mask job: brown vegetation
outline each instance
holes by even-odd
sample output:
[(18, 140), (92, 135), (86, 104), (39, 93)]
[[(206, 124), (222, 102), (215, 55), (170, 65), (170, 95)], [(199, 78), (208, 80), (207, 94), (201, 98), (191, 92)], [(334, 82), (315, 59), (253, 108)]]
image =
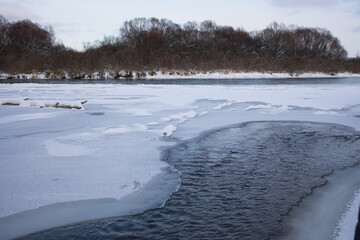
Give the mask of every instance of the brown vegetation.
[(5, 102), (0, 105), (9, 106), (18, 106), (21, 104), (17, 103), (9, 102)]
[[(4, 18), (0, 16), (0, 72), (15, 74), (20, 73), (47, 72), (47, 78), (54, 76), (65, 78), (65, 72), (77, 79), (85, 78), (90, 73), (97, 71), (100, 75), (105, 71), (110, 70), (116, 72), (113, 78), (134, 78), (132, 71), (137, 71), (136, 77), (141, 77), (147, 72), (150, 76), (154, 71), (164, 69), (173, 74), (177, 74), (179, 70), (196, 71), (208, 71), (225, 69), (236, 71), (279, 72), (299, 73), (306, 72), (318, 72), (333, 73), (347, 71), (360, 74), (360, 58), (347, 59), (347, 53), (338, 40), (327, 30), (318, 28), (288, 27), (283, 24), (273, 23), (263, 30), (249, 33), (242, 29), (237, 29), (227, 26), (219, 26), (211, 21), (205, 21), (199, 24), (195, 22), (189, 22), (181, 26), (166, 19), (146, 18), (138, 18), (125, 22), (119, 32), (119, 36), (107, 37), (93, 44), (84, 44), (84, 51), (77, 51), (55, 43), (52, 27), (46, 29), (28, 20), (11, 23)], [(123, 74), (118, 72), (124, 70)]]

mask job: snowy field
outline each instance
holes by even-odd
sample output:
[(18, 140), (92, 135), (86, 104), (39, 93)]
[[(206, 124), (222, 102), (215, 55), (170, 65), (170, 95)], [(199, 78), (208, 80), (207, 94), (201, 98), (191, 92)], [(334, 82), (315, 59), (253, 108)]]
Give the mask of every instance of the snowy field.
[[(160, 159), (163, 149), (174, 145), (180, 141), (195, 137), (205, 131), (243, 122), (258, 121), (287, 120), (325, 122), (346, 125), (360, 131), (360, 78), (343, 79), (339, 78), (320, 82), (312, 81), (298, 81), (296, 84), (272, 80), (271, 84), (260, 83), (231, 85), (183, 84), (36, 84), (29, 83), (15, 84), (0, 84), (0, 147), (0, 239), (8, 238), (48, 228), (86, 220), (140, 212), (152, 207), (160, 206), (179, 185), (176, 175), (166, 174), (177, 172)], [(358, 189), (354, 189), (354, 198), (343, 215), (338, 228), (338, 239), (345, 239), (347, 228), (352, 230), (356, 220), (351, 218), (357, 210), (359, 195)], [(27, 228), (13, 226), (36, 218), (38, 214), (43, 214), (43, 222)], [(69, 215), (52, 219), (47, 219), (56, 211), (61, 212), (70, 205)], [(90, 206), (84, 210), (88, 214), (78, 214), (83, 205)], [(100, 204), (109, 204), (107, 211), (101, 211)], [(56, 106), (77, 106), (73, 110)], [(113, 210), (115, 205), (122, 207), (117, 212)], [(169, 175), (177, 179), (169, 180)]]

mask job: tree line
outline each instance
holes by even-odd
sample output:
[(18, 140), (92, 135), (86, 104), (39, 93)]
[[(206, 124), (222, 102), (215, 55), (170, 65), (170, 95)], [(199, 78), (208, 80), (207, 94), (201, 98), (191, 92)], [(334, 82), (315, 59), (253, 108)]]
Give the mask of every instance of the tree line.
[(360, 72), (360, 60), (356, 58), (347, 58), (347, 53), (338, 39), (325, 29), (288, 26), (274, 22), (264, 30), (253, 32), (248, 32), (240, 28), (235, 29), (230, 26), (219, 26), (214, 21), (194, 22), (188, 22), (182, 26), (167, 19), (147, 18), (137, 18), (124, 22), (117, 36), (110, 36), (94, 43), (84, 43), (84, 51), (77, 51), (55, 42), (55, 36), (52, 27), (43, 27), (36, 23), (26, 20), (10, 22), (0, 15), (0, 71), (7, 73), (28, 73), (36, 71), (69, 72), (89, 72), (110, 70), (117, 71), (123, 70), (130, 71), (181, 70), (209, 71), (218, 70), (284, 72), (296, 73), (316, 71), (331, 73), (346, 71), (353, 72)]

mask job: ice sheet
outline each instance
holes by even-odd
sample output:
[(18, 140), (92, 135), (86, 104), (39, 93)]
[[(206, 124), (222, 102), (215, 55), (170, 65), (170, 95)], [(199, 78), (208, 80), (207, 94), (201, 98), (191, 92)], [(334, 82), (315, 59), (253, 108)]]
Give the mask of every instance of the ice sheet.
[(346, 212), (344, 213), (342, 217), (338, 223), (337, 228), (335, 232), (335, 239), (337, 240), (341, 240), (354, 239), (355, 232), (354, 230), (356, 226), (359, 212), (360, 202), (360, 189), (358, 189), (354, 194), (353, 199), (348, 203)]
[(52, 118), (58, 116), (56, 115), (60, 115), (57, 113), (31, 113), (27, 114), (21, 114), (9, 116), (7, 116), (0, 118), (0, 124), (11, 123), (17, 122), (20, 121), (26, 121), (40, 119)]
[(284, 221), (289, 231), (284, 235), (276, 239), (284, 240), (298, 240), (307, 239), (311, 240), (324, 239), (334, 239), (339, 240), (354, 239), (355, 228), (356, 224), (360, 198), (359, 193), (360, 189), (360, 179), (353, 176), (359, 176), (360, 172), (360, 166), (359, 166), (338, 171), (333, 174), (326, 177), (328, 184), (318, 189), (315, 189), (313, 193), (302, 201), (297, 208), (296, 206), (288, 217)]
[(36, 108), (30, 106), (0, 106), (0, 191), (2, 192), (0, 200), (0, 218), (58, 203), (83, 200), (106, 199), (120, 199), (141, 189), (155, 176), (161, 173), (163, 168), (169, 166), (164, 162), (160, 161), (161, 147), (171, 146), (177, 141), (192, 138), (207, 130), (247, 121), (272, 120), (312, 121), (336, 123), (351, 126), (360, 131), (360, 107), (360, 78), (359, 83), (347, 84), (309, 84), (305, 80), (303, 84), (227, 85), (164, 85), (82, 84), (0, 84), (0, 101), (28, 99), (37, 102), (67, 102), (74, 103), (88, 100), (81, 111), (62, 109)]

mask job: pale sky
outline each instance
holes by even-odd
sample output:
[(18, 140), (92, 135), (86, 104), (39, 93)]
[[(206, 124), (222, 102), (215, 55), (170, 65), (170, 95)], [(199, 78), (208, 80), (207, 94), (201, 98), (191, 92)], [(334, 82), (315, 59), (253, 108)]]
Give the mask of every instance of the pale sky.
[(288, 25), (294, 24), (300, 26), (325, 28), (331, 31), (333, 35), (339, 38), (342, 44), (348, 52), (351, 58), (360, 53), (360, 0), (253, 0), (247, 1), (241, 0), (131, 0), (9, 0), (0, 0), (0, 14), (11, 21), (29, 19), (42, 25), (53, 25), (57, 40), (68, 46), (81, 50), (84, 42), (92, 42), (103, 39), (104, 35), (117, 35), (124, 21), (139, 17), (146, 17), (167, 18), (178, 24), (183, 24), (188, 21), (196, 21), (213, 20), (219, 25), (229, 25), (235, 27), (242, 27), (248, 31), (262, 30), (273, 21), (282, 22)]

